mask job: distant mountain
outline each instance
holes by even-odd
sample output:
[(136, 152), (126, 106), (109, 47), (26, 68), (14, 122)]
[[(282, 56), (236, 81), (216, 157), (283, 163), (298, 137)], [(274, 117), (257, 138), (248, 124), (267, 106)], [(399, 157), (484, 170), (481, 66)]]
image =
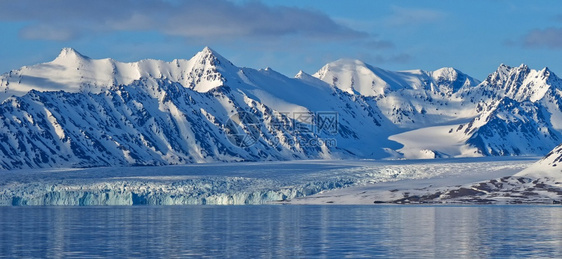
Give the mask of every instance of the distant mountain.
[(477, 86), (461, 93), (462, 98), (477, 104), (479, 115), (468, 123), (460, 125), (455, 131), (462, 131), (468, 138), (466, 143), (478, 148), (483, 155), (524, 155), (528, 154), (543, 155), (562, 142), (561, 130), (562, 126), (562, 81), (553, 73), (546, 68), (539, 71), (533, 70), (524, 65), (513, 68), (502, 64), (497, 71), (492, 74), (483, 82)]
[(319, 70), (314, 76), (350, 94), (373, 97), (377, 101), (377, 105), (386, 117), (400, 128), (418, 128), (444, 122), (449, 122), (461, 118), (469, 118), (475, 116), (473, 105), (461, 106), (461, 100), (456, 95), (460, 89), (476, 86), (479, 81), (453, 68), (444, 68), (434, 71), (413, 70), (396, 72), (374, 67), (357, 60), (339, 60), (328, 64)]
[(547, 68), (537, 71), (523, 65), (515, 68), (502, 65), (482, 83), (454, 68), (444, 68), (434, 71), (415, 70), (394, 72), (375, 67), (356, 60), (340, 60), (327, 64), (312, 76), (302, 71), (292, 79), (269, 68), (259, 70), (238, 67), (211, 49), (205, 48), (190, 59), (168, 62), (153, 60), (125, 63), (109, 59), (91, 59), (70, 48), (65, 48), (53, 61), (13, 70), (0, 76), (0, 167), (6, 169), (48, 167), (74, 167), (181, 164), (220, 161), (246, 161), (347, 158), (428, 158), (466, 156), (511, 155), (543, 155), (562, 141), (561, 80)]

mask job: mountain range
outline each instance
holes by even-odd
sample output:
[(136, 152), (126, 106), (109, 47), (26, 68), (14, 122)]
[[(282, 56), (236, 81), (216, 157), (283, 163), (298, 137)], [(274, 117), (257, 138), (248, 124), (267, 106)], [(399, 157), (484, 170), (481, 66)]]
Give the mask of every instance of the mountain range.
[(92, 59), (66, 47), (53, 61), (13, 70), (0, 76), (0, 169), (56, 167), (80, 167), (181, 164), (191, 163), (309, 159), (382, 158), (423, 158), (489, 156), (542, 156), (562, 142), (562, 81), (550, 69), (533, 70), (524, 65), (513, 67), (502, 64), (482, 82), (454, 68), (444, 68), (433, 71), (414, 70), (404, 71), (389, 71), (354, 60), (344, 59), (329, 63), (312, 75), (302, 72), (290, 78), (269, 68), (257, 69), (238, 67), (210, 48), (206, 48), (188, 60), (182, 59), (169, 62), (154, 60), (125, 63), (109, 59)]

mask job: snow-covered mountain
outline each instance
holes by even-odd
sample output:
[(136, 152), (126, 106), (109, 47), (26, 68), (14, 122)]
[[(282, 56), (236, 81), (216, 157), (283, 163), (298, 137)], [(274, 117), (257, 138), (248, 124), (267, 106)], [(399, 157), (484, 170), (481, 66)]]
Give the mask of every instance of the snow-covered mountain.
[(444, 68), (434, 71), (389, 71), (354, 60), (339, 60), (328, 64), (313, 75), (300, 72), (292, 79), (269, 68), (259, 70), (238, 67), (208, 47), (188, 60), (161, 61), (153, 60), (125, 63), (109, 59), (92, 59), (66, 47), (53, 61), (14, 70), (0, 76), (0, 167), (5, 169), (47, 167), (80, 167), (126, 165), (157, 165), (225, 161), (246, 161), (345, 158), (422, 158), (499, 155), (542, 155), (561, 142), (562, 124), (561, 100), (562, 81), (546, 68), (538, 71), (522, 66), (514, 68), (502, 65), (482, 83), (453, 68)]
[(453, 68), (444, 68), (434, 71), (423, 71), (419, 70), (395, 72), (373, 67), (360, 61), (350, 60), (339, 60), (323, 67), (315, 76), (345, 92), (374, 98), (383, 115), (404, 131), (389, 138), (405, 146), (397, 151), (409, 158), (424, 158), (493, 155), (543, 155), (562, 141), (561, 134), (562, 111), (561, 102), (562, 81), (547, 68), (540, 70), (533, 70), (524, 65), (517, 67), (510, 67), (503, 64), (482, 83)]
[(453, 68), (444, 68), (434, 71), (413, 70), (396, 72), (374, 67), (357, 60), (347, 60), (343, 59), (328, 64), (319, 70), (314, 76), (350, 94), (373, 97), (377, 101), (377, 105), (386, 117), (399, 127), (409, 129), (419, 128), (452, 121), (464, 118), (472, 118), (475, 114), (473, 105), (463, 105), (462, 100), (456, 96), (460, 89), (471, 88), (479, 83), (479, 81)]
[(99, 93), (114, 85), (128, 85), (142, 78), (164, 78), (181, 84), (185, 87), (200, 92), (205, 92), (222, 85), (228, 77), (239, 70), (226, 59), (214, 52), (210, 48), (206, 48), (189, 60), (175, 60), (168, 62), (157, 60), (143, 60), (138, 62), (128, 63), (119, 62), (112, 59), (105, 59), (97, 60), (89, 58), (70, 48), (64, 48), (54, 61), (22, 68), (18, 70), (14, 70), (2, 76), (0, 80), (0, 89), (3, 93), (3, 99), (12, 95), (22, 96), (30, 90), (45, 91), (87, 92)]
[[(132, 63), (121, 63), (110, 60), (92, 60), (70, 49), (64, 49), (55, 61), (16, 70), (2, 76), (5, 93), (20, 95), (6, 98), (0, 106), (0, 166), (4, 169), (68, 166), (156, 165), (219, 161), (242, 161), (312, 159), (349, 157), (380, 157), (386, 154), (383, 147), (398, 146), (385, 138), (373, 138), (374, 135), (395, 131), (395, 126), (383, 117), (372, 99), (344, 93), (302, 72), (297, 78), (289, 78), (270, 69), (258, 70), (236, 67), (208, 47), (189, 60), (177, 60), (170, 63), (148, 60)], [(254, 138), (253, 145), (244, 146), (236, 142), (236, 136)], [(253, 116), (255, 121), (229, 120), (239, 113)]]
[(477, 104), (477, 109), (480, 114), (468, 123), (459, 125), (455, 132), (463, 132), (468, 138), (467, 143), (478, 148), (483, 155), (523, 155), (527, 154), (542, 155), (546, 153), (562, 141), (561, 129), (562, 117), (562, 81), (546, 67), (539, 71), (530, 69), (524, 65), (514, 68), (501, 64), (497, 71), (490, 75), (484, 82), (473, 88), (465, 90), (461, 95), (465, 100)]

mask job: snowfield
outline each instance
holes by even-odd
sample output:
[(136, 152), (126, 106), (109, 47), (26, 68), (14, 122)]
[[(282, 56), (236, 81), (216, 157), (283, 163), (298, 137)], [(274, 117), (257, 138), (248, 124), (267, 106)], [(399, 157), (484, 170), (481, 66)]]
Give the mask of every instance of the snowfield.
[(395, 135), (390, 136), (389, 139), (400, 143), (404, 145), (404, 147), (397, 150), (399, 152), (409, 159), (427, 159), (449, 157), (477, 157), (482, 155), (477, 152), (477, 149), (465, 143), (469, 139), (464, 134), (456, 132), (450, 132), (451, 129), (458, 128), (459, 125), (455, 124), (456, 125), (437, 126), (418, 129), (409, 131)]
[(150, 167), (124, 167), (77, 169), (41, 169), (0, 171), (0, 205), (137, 205), (240, 204), (288, 203), (295, 204), (371, 204), (386, 197), (378, 195), (397, 189), (404, 190), (435, 186), (447, 186), (465, 184), (498, 177), (511, 176), (535, 162), (538, 158), (472, 158), (429, 160), (398, 160), (378, 161), (368, 160), (263, 162), (249, 163), (221, 163)]

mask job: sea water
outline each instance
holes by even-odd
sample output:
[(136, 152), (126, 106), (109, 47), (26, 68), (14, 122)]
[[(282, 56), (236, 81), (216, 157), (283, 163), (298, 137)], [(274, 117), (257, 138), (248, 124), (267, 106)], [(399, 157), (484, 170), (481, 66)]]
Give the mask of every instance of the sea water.
[(395, 206), (389, 205), (357, 206), (318, 206), (267, 205), (263, 206), (154, 206), (80, 207), (0, 207), (0, 257), (8, 258), (21, 257), (52, 258), (146, 257), (175, 258), (181, 257), (212, 258), (363, 258), (382, 257), (427, 258), (546, 257), (562, 257), (562, 207), (556, 206)]

